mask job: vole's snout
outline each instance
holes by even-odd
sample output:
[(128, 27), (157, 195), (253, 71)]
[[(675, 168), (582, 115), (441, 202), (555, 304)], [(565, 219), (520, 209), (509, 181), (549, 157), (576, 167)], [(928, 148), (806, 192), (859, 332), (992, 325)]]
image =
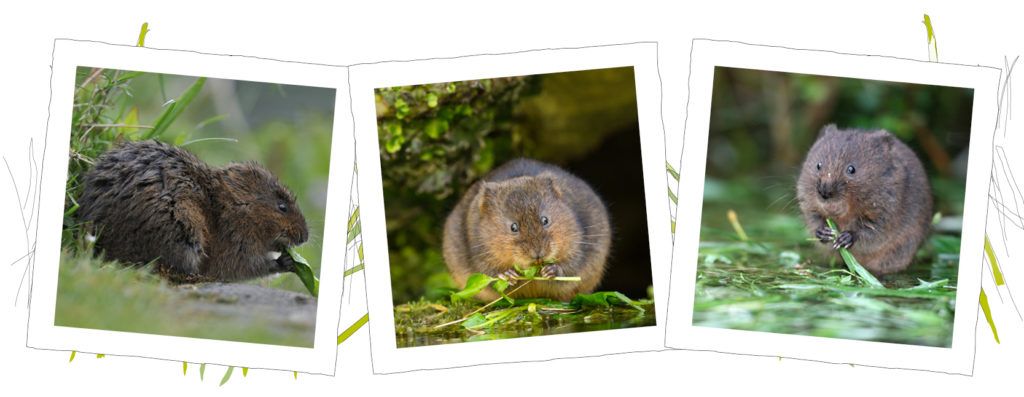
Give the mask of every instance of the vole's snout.
[(308, 241), (309, 236), (308, 227), (307, 228), (305, 224), (303, 224), (299, 232), (299, 237), (296, 245), (300, 245)]
[(828, 200), (836, 196), (840, 188), (839, 183), (835, 181), (825, 181), (819, 179), (816, 185), (816, 189), (818, 194), (820, 198), (824, 200)]

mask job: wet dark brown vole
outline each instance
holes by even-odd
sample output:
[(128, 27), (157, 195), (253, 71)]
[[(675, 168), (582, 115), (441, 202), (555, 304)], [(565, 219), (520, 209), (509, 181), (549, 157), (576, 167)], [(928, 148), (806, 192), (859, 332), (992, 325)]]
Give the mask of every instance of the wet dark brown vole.
[[(847, 247), (863, 266), (876, 275), (898, 272), (909, 266), (917, 250), (930, 231), (933, 203), (928, 179), (920, 161), (913, 151), (897, 138), (885, 130), (863, 130), (839, 129), (833, 124), (823, 128), (807, 156), (797, 182), (797, 197), (808, 228), (821, 242), (833, 249)], [(832, 219), (841, 232), (837, 237), (826, 224), (826, 218)]]
[[(578, 293), (588, 293), (594, 290), (603, 276), (611, 242), (611, 232), (607, 210), (599, 197), (585, 182), (558, 167), (529, 159), (518, 159), (509, 162), (491, 172), (468, 189), (447, 219), (444, 232), (444, 256), (451, 274), (459, 286), (463, 287), (469, 275), (479, 272), (508, 280), (515, 275), (515, 265), (523, 268), (543, 264), (541, 272), (543, 276), (579, 276), (582, 282), (532, 281), (518, 290), (513, 297), (543, 297), (568, 301)], [(479, 297), (493, 300), (498, 294), (488, 288)]]
[(125, 143), (101, 155), (93, 168), (84, 175), (78, 213), (81, 220), (91, 222), (97, 248), (108, 258), (131, 264), (144, 264), (155, 261), (158, 272), (175, 282), (236, 281), (292, 270), (294, 264), (284, 250), (288, 247), (303, 244), (308, 238), (307, 225), (293, 194), (268, 171), (254, 162), (230, 164), (220, 168), (212, 168), (186, 150), (155, 141)]

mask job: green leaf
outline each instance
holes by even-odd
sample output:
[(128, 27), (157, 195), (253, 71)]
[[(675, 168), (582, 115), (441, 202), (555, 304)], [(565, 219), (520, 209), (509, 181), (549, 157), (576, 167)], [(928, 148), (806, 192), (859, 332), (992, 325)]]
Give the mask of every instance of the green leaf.
[(230, 378), (233, 372), (234, 367), (233, 366), (229, 366), (221, 380), (219, 384), (219, 386), (223, 386)]
[(243, 377), (247, 377), (248, 369), (248, 367), (242, 367), (242, 373)]
[(534, 266), (528, 267), (524, 269), (519, 267), (520, 266), (515, 266), (516, 270), (522, 275), (522, 277), (526, 279), (535, 278), (540, 271), (541, 267), (539, 266)]
[[(858, 275), (859, 278), (866, 284), (875, 288), (885, 288), (883, 284), (876, 279), (868, 270), (864, 268), (846, 248), (840, 248), (839, 252), (850, 271)], [(835, 223), (830, 219), (826, 219), (827, 224), (838, 237), (840, 233)]]
[(408, 115), (410, 110), (408, 103), (401, 98), (399, 98), (394, 102), (394, 106), (396, 110), (396, 118), (401, 119)]
[(605, 291), (588, 294), (577, 294), (569, 304), (579, 308), (598, 306), (596, 307), (629, 306), (641, 312), (645, 312), (645, 309), (631, 299), (619, 292), (613, 291)]
[(402, 146), (405, 142), (404, 136), (400, 135), (394, 135), (385, 142), (385, 150), (389, 153), (395, 153), (400, 150)]
[(431, 92), (427, 94), (426, 98), (428, 107), (431, 108), (435, 108), (438, 104), (438, 97), (436, 93)]
[(673, 203), (674, 204), (678, 205), (678, 200), (676, 194), (670, 189), (672, 188), (668, 188), (668, 194), (670, 199)]
[(203, 363), (201, 364), (200, 365), (200, 369), (199, 369), (201, 381), (204, 380), (204, 377), (206, 365), (207, 364)]
[(202, 89), (206, 81), (206, 77), (200, 77), (181, 94), (176, 100), (172, 100), (158, 117), (152, 129), (146, 135), (144, 139), (148, 139), (161, 136), (181, 114), (195, 98)]
[(188, 363), (184, 361), (182, 362), (183, 376), (187, 376)]
[(479, 313), (475, 313), (461, 323), (464, 328), (471, 329), (479, 327), (486, 323), (487, 323), (487, 318), (483, 314)]
[(499, 279), (494, 282), (493, 287), (497, 292), (502, 293), (509, 287), (509, 283), (505, 280)]
[(461, 290), (451, 294), (451, 299), (453, 302), (461, 300), (470, 300), (476, 295), (484, 289), (488, 287), (492, 281), (499, 280), (485, 274), (479, 273), (474, 273), (467, 279), (465, 287)]
[(294, 271), (304, 285), (314, 297), (318, 296), (319, 282), (318, 278), (314, 274), (312, 269), (307, 260), (304, 258), (297, 252), (296, 247), (289, 247), (287, 253), (292, 259), (295, 265), (294, 267)]
[(71, 362), (75, 359), (77, 351), (72, 351), (70, 355), (69, 362)]

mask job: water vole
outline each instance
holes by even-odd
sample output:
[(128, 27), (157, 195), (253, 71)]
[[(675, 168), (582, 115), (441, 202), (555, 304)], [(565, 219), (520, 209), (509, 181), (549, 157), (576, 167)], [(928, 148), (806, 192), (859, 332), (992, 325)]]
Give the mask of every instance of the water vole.
[[(498, 167), (469, 188), (446, 220), (443, 243), (444, 257), (450, 272), (458, 285), (464, 287), (467, 277), (473, 273), (482, 273), (507, 279), (515, 275), (515, 266), (524, 267), (543, 265), (541, 272), (544, 276), (579, 276), (581, 282), (533, 281), (517, 290), (513, 297), (543, 297), (567, 301), (578, 293), (588, 293), (594, 290), (603, 276), (611, 242), (611, 232), (608, 214), (604, 204), (590, 186), (580, 179), (556, 166), (528, 159), (517, 159)], [(479, 295), (485, 300), (498, 297), (493, 290), (487, 289)]]
[[(849, 249), (862, 265), (877, 276), (901, 271), (909, 266), (916, 252), (929, 233), (933, 202), (928, 179), (920, 160), (911, 149), (886, 130), (866, 130), (840, 129), (832, 124), (824, 127), (808, 153), (797, 182), (797, 198), (808, 229), (823, 243), (833, 249), (844, 247)], [(827, 225), (825, 218), (831, 218), (841, 232), (837, 237)]]
[(93, 168), (84, 174), (78, 214), (82, 221), (91, 222), (97, 248), (108, 258), (131, 264), (144, 264), (155, 261), (158, 272), (174, 282), (237, 281), (292, 270), (294, 265), (289, 255), (281, 254), (286, 248), (304, 243), (308, 238), (308, 228), (293, 194), (268, 171), (254, 162), (233, 163), (220, 168), (211, 167), (186, 150), (155, 141), (126, 142), (101, 155)]

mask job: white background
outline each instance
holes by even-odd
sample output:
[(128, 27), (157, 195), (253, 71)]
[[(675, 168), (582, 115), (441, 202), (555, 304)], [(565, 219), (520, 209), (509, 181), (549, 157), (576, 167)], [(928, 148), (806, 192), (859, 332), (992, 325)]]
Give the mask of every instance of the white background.
[[(1001, 66), (1005, 56), (1024, 54), (1019, 6), (981, 2), (858, 2), (839, 7), (817, 1), (793, 5), (771, 2), (738, 3), (722, 1), (700, 6), (591, 2), (572, 4), (550, 1), (521, 1), (484, 8), (477, 0), (448, 5), (435, 2), (309, 4), (298, 0), (271, 3), (268, 8), (182, 0), (152, 4), (77, 2), (8, 6), (0, 16), (0, 34), (4, 95), (0, 95), (3, 142), (0, 149), (22, 181), (26, 180), (28, 139), (41, 137), (45, 127), (52, 39), (59, 36), (133, 44), (142, 21), (152, 25), (146, 46), (337, 64), (653, 40), (659, 41), (669, 161), (678, 164), (685, 104), (688, 55), (692, 37), (706, 37), (810, 48), (927, 59), (926, 37), (921, 14), (930, 13), (937, 32), (940, 61)], [(1023, 253), (1014, 251), (1024, 233), (1011, 231), (1005, 248), (1001, 238), (993, 238), (1010, 288), (985, 283), (1003, 344), (996, 345), (984, 319), (978, 329), (975, 375), (971, 377), (698, 352), (675, 351), (389, 375), (371, 375), (365, 327), (340, 348), (338, 377), (302, 375), (295, 381), (290, 373), (252, 370), (246, 379), (237, 370), (229, 384), (217, 389), (222, 367), (208, 367), (205, 382), (199, 382), (194, 365), (183, 378), (180, 363), (110, 356), (100, 360), (84, 354), (68, 364), (67, 353), (25, 349), (25, 304), (13, 305), (24, 265), (6, 266), (23, 254), (17, 203), (6, 175), (0, 175), (0, 241), (5, 241), (0, 256), (0, 379), (8, 392), (183, 395), (217, 391), (225, 395), (282, 394), (308, 396), (370, 393), (449, 394), (472, 392), (521, 395), (531, 389), (554, 393), (712, 395), (724, 394), (855, 395), (874, 394), (1013, 395), (1024, 387), (1020, 372), (1024, 351), (1024, 324), (1010, 303), (1010, 292), (1024, 299), (1024, 278), (1018, 264)], [(1024, 124), (1012, 120), (1004, 144), (1019, 176), (1023, 176)], [(1024, 102), (1012, 103), (1018, 115)]]

